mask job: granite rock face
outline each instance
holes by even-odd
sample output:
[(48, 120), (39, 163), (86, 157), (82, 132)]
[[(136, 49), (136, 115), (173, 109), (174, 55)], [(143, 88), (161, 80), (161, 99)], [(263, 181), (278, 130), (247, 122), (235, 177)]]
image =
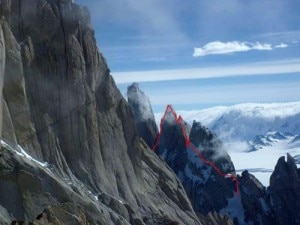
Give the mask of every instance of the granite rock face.
[(151, 149), (155, 144), (156, 138), (158, 134), (158, 131), (153, 112), (149, 98), (145, 95), (143, 91), (140, 90), (138, 85), (137, 83), (133, 83), (133, 84), (129, 86), (127, 92), (128, 102), (132, 110), (134, 117), (136, 126), (141, 139), (142, 137), (147, 144)]
[(175, 175), (138, 137), (132, 112), (126, 101), (117, 89), (106, 62), (97, 47), (87, 8), (75, 4), (70, 0), (6, 0), (0, 2), (0, 90), (2, 103), (0, 113), (2, 133), (0, 165), (0, 224), (7, 224), (7, 221), (24, 221), (36, 224), (74, 224), (74, 220), (79, 224), (154, 224), (160, 221), (168, 221), (172, 224), (201, 224), (192, 207), (180, 182)]

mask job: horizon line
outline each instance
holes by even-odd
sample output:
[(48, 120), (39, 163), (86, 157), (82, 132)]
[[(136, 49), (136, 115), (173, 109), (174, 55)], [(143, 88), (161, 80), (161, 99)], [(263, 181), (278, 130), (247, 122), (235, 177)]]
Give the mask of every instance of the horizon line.
[(294, 58), (288, 60), (266, 61), (238, 64), (227, 66), (218, 65), (209, 67), (188, 68), (157, 70), (124, 71), (122, 72), (112, 72), (112, 76), (117, 84), (128, 84), (134, 82), (155, 82), (162, 81), (181, 80), (204, 79), (215, 78), (230, 77), (253, 76), (267, 75), (286, 74), (295, 73), (300, 72), (300, 58)]

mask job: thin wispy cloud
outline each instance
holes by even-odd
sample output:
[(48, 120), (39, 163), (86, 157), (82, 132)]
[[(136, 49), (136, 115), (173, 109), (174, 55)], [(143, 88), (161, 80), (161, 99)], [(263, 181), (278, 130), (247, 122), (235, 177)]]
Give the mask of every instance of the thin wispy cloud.
[(275, 47), (273, 48), (286, 48), (289, 46), (286, 44), (282, 43), (278, 45), (273, 46)]
[(266, 43), (254, 42), (256, 43), (244, 42), (235, 41), (229, 42), (213, 41), (215, 42), (210, 42), (199, 48), (198, 47), (194, 48), (194, 52), (192, 56), (197, 57), (209, 55), (213, 55), (230, 54), (238, 52), (245, 52), (253, 50), (264, 51), (269, 51), (274, 49), (275, 48), (283, 48), (288, 47), (288, 45), (283, 43), (280, 44), (273, 47), (271, 44)]
[(225, 77), (240, 76), (251, 75), (265, 75), (293, 73), (300, 72), (300, 58), (295, 59), (278, 61), (269, 61), (236, 65), (226, 66), (219, 66), (209, 67), (195, 68), (172, 70), (163, 70), (143, 71), (139, 71), (117, 72), (113, 73), (114, 78), (117, 83), (120, 84), (135, 82), (151, 82), (160, 81), (177, 80), (200, 79), (212, 78)]
[(300, 39), (300, 31), (298, 30), (295, 30), (291, 31), (285, 31), (279, 32), (265, 33), (257, 35), (255, 35), (259, 38), (260, 37), (273, 38), (289, 40), (290, 39)]

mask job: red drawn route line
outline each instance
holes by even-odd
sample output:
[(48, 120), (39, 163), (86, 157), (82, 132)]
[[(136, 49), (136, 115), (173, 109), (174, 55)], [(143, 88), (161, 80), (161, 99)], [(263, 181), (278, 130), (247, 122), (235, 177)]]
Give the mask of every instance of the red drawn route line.
[(160, 140), (163, 129), (163, 124), (166, 119), (167, 114), (169, 111), (174, 118), (175, 122), (175, 123), (180, 125), (181, 130), (185, 140), (186, 147), (191, 149), (199, 158), (204, 164), (209, 165), (221, 176), (232, 179), (233, 182), (235, 182), (235, 192), (236, 196), (238, 195), (239, 191), (239, 186), (237, 177), (234, 175), (229, 173), (227, 174), (223, 173), (213, 162), (209, 161), (207, 161), (198, 149), (191, 143), (189, 138), (187, 137), (184, 126), (184, 122), (181, 116), (177, 116), (176, 112), (174, 110), (171, 105), (167, 105), (166, 109), (162, 118), (160, 122), (160, 130), (158, 136), (157, 136), (155, 144), (151, 150), (156, 151), (158, 144)]

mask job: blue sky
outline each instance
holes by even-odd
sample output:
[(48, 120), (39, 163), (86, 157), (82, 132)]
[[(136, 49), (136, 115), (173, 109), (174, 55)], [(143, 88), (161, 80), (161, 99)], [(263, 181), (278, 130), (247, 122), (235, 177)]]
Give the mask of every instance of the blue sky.
[(112, 73), (121, 91), (125, 96), (127, 84), (137, 81), (150, 98), (155, 111), (163, 111), (166, 104), (172, 104), (177, 109), (183, 110), (204, 108), (219, 105), (228, 105), (245, 102), (284, 102), (300, 100), (300, 55), (300, 0), (191, 0), (185, 1), (177, 0), (78, 0), (74, 2), (89, 6), (99, 48), (106, 58)]

